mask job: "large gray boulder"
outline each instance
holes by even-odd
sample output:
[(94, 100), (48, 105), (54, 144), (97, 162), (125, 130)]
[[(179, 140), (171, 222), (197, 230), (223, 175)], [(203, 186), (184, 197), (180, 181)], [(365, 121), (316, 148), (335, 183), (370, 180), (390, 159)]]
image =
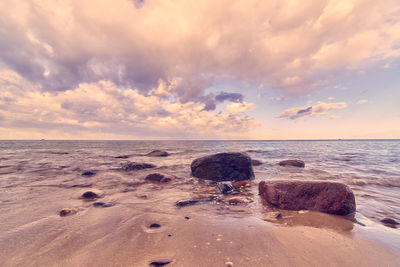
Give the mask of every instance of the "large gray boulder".
[(199, 158), (193, 161), (191, 165), (192, 176), (205, 179), (216, 181), (238, 181), (245, 180), (254, 179), (254, 176), (251, 159), (248, 155), (241, 153), (220, 153)]
[(268, 203), (278, 208), (292, 210), (310, 210), (339, 215), (346, 215), (356, 211), (355, 197), (351, 189), (346, 185), (341, 183), (335, 182), (303, 181), (263, 181), (259, 183), (259, 192), (261, 197)]

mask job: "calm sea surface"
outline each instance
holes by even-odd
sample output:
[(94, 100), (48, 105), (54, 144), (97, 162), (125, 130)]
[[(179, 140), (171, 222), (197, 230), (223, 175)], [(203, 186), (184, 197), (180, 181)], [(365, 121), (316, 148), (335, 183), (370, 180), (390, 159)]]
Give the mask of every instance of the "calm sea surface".
[[(285, 179), (292, 180), (323, 180), (343, 182), (352, 188), (356, 196), (357, 210), (359, 214), (371, 220), (376, 222), (385, 217), (391, 217), (400, 221), (400, 140), (338, 140), (336, 141), (0, 141), (0, 185), (0, 189), (38, 184), (56, 184), (80, 177), (83, 170), (93, 170), (103, 174), (104, 178), (110, 170), (114, 170), (127, 161), (145, 162), (157, 165), (158, 169), (185, 179), (190, 179), (190, 163), (197, 157), (221, 152), (236, 151), (248, 153), (251, 157), (265, 163), (254, 168), (256, 175), (256, 181), (263, 180)], [(301, 159), (307, 164), (304, 169), (279, 167), (276, 163), (285, 159)], [(167, 150), (172, 155), (165, 158), (146, 157), (142, 155), (156, 149)], [(0, 194), (0, 203), (12, 203), (16, 196), (5, 196)], [(127, 158), (115, 158), (118, 156), (127, 156)]]

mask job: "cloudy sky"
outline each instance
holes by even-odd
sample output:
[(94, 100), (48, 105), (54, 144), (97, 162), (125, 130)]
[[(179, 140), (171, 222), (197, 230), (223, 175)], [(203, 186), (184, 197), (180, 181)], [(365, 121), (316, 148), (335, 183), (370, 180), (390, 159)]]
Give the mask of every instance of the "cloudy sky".
[(400, 2), (396, 0), (219, 0), (26, 0), (1, 0), (0, 5), (0, 139), (283, 139), (368, 138), (400, 138)]

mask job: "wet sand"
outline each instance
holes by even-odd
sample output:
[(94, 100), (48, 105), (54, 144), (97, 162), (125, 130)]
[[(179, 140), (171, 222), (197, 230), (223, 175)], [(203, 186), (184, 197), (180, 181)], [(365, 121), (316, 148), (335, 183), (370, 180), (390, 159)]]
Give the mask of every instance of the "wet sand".
[[(176, 179), (169, 184), (140, 183), (145, 175), (153, 171), (138, 171), (128, 175), (119, 172), (99, 174), (92, 178), (78, 177), (60, 182), (41, 180), (27, 184), (3, 187), (0, 208), (0, 266), (147, 266), (154, 261), (172, 261), (168, 266), (230, 266), (278, 266), (399, 266), (400, 254), (398, 229), (383, 228), (378, 231), (373, 225), (361, 226), (341, 217), (312, 212), (280, 211), (283, 218), (275, 219), (276, 211), (264, 205), (257, 194), (257, 182), (253, 182), (237, 196), (225, 196), (217, 194), (213, 187), (193, 179)], [(112, 201), (114, 206), (105, 208), (92, 206), (92, 202), (79, 199), (82, 193), (96, 188), (102, 197), (97, 201)], [(216, 196), (218, 200), (180, 208), (174, 205), (176, 201), (211, 196)], [(58, 212), (63, 208), (76, 208), (78, 213), (60, 218)], [(228, 205), (229, 198), (240, 198), (244, 203), (237, 205)], [(154, 222), (161, 227), (149, 228)]]

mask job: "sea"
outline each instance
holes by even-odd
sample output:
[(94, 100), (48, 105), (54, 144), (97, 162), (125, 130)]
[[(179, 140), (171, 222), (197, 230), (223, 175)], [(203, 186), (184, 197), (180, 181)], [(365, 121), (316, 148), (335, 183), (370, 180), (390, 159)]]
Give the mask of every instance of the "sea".
[[(54, 186), (78, 180), (90, 180), (81, 176), (84, 171), (92, 171), (97, 173), (98, 179), (111, 179), (121, 165), (129, 161), (155, 164), (158, 172), (165, 172), (191, 182), (190, 165), (193, 160), (203, 156), (221, 152), (245, 152), (253, 159), (261, 161), (262, 165), (254, 167), (256, 182), (264, 180), (317, 180), (341, 182), (347, 184), (355, 193), (358, 217), (378, 223), (384, 218), (391, 218), (400, 222), (400, 140), (345, 140), (269, 141), (198, 141), (84, 141), (65, 141), (51, 140), (19, 141), (0, 141), (0, 193), (0, 204), (11, 205), (21, 197), (16, 193), (3, 193), (9, 189), (35, 187)], [(305, 161), (305, 168), (285, 167), (278, 166), (279, 160), (298, 159)], [(171, 155), (167, 157), (149, 157), (143, 156), (153, 150), (165, 150)]]

